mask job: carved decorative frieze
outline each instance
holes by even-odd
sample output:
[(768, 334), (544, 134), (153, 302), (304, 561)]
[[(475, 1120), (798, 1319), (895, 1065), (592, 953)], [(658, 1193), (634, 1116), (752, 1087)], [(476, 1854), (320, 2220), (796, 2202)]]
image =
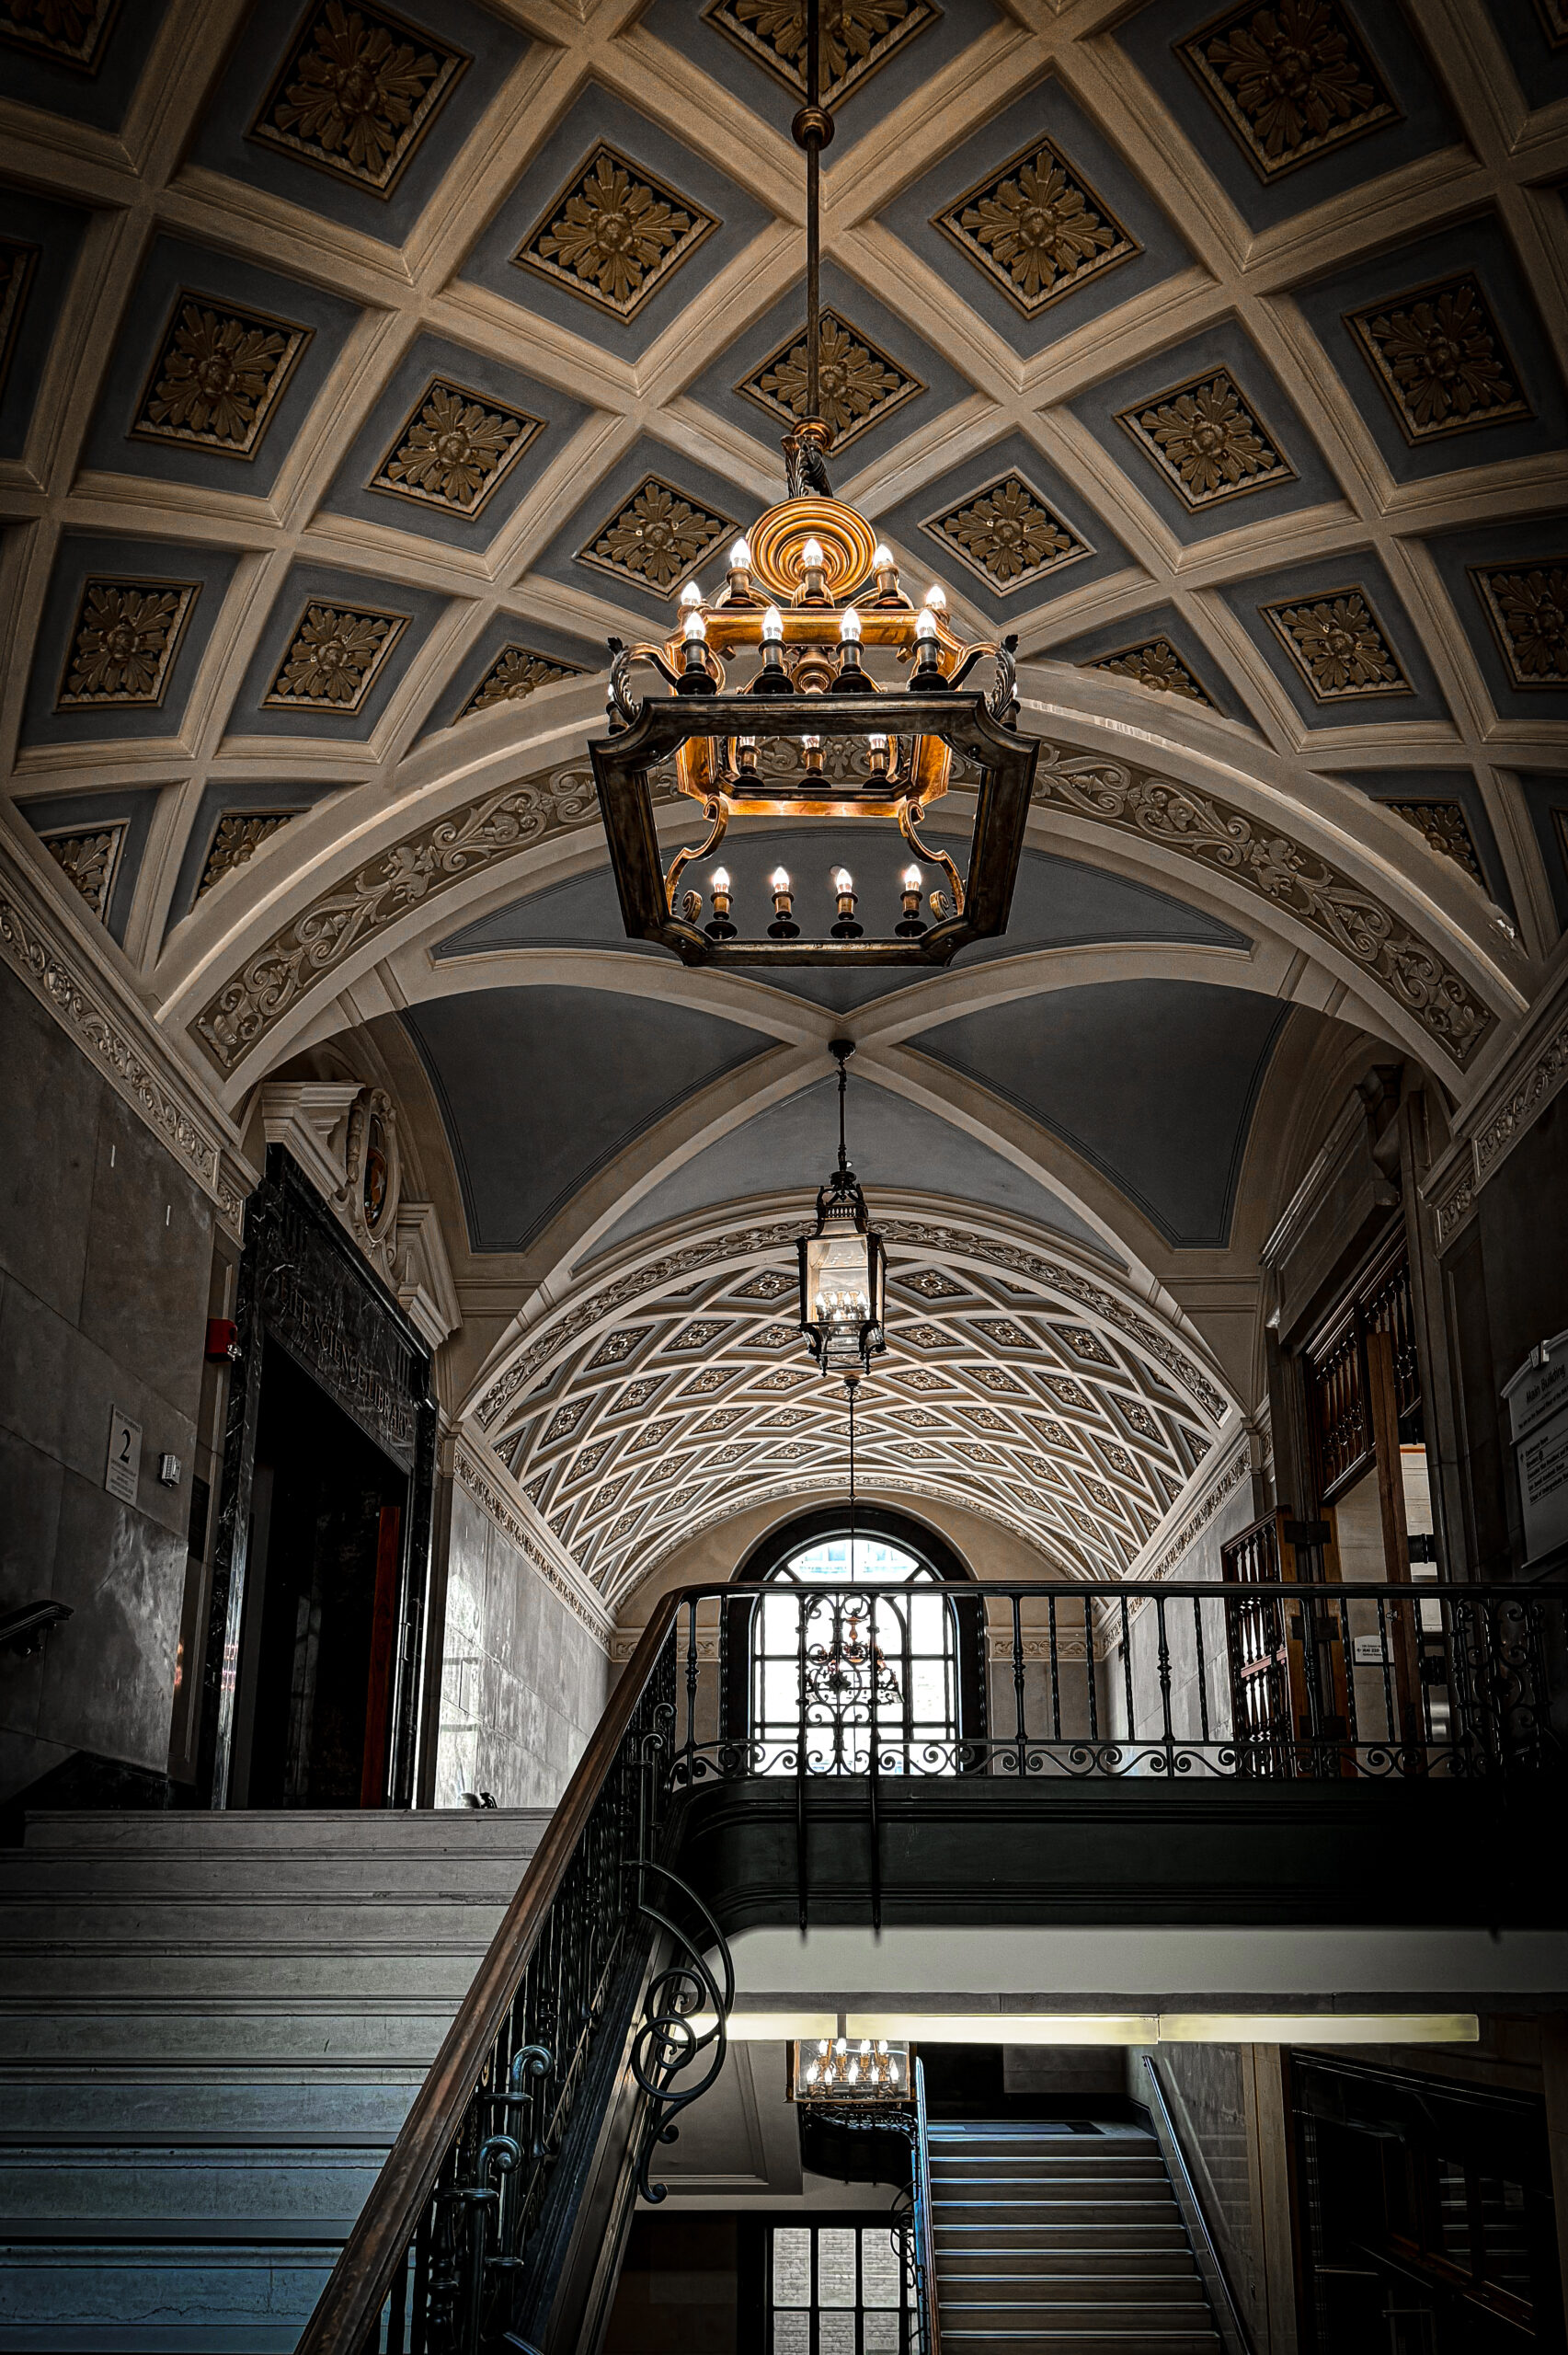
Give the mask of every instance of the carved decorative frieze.
[(452, 1476), (482, 1509), (569, 1609), (602, 1646), (608, 1646), (611, 1624), (608, 1613), (586, 1580), (568, 1577), (527, 1527), (521, 1514), (509, 1502), (504, 1492), (505, 1474), (493, 1460), (483, 1459), (472, 1443), (460, 1433), (452, 1453)]
[(237, 1239), (242, 1234), (247, 1181), (239, 1175), (215, 1128), (207, 1125), (171, 1073), (158, 1069), (159, 1044), (141, 1045), (80, 959), (38, 907), (27, 903), (34, 895), (0, 884), (0, 951), (86, 1054), (209, 1196), (223, 1226)]
[(1510, 1088), (1503, 1103), (1488, 1116), (1474, 1135), (1477, 1182), (1484, 1184), (1493, 1168), (1530, 1125), (1544, 1106), (1568, 1080), (1568, 1022), (1565, 1018), (1539, 1046), (1519, 1081)]
[[(897, 51), (942, 14), (934, 0), (840, 0), (821, 14), (821, 102), (832, 109), (886, 63)], [(805, 9), (798, 0), (711, 0), (702, 12), (704, 17), (802, 99), (806, 94), (807, 29)]]
[(1355, 586), (1303, 600), (1280, 600), (1258, 609), (1316, 701), (1327, 704), (1373, 695), (1406, 695), (1414, 692), (1364, 590)]
[(408, 623), (405, 615), (315, 601), (307, 604), (296, 624), (277, 674), (262, 703), (265, 708), (309, 710), (338, 717), (356, 716)]
[(46, 830), (39, 836), (58, 867), (97, 919), (106, 924), (129, 830), (126, 821), (86, 829), (62, 828)]
[(287, 824), (296, 813), (292, 811), (235, 811), (222, 813), (206, 857), (195, 896), (198, 901), (227, 875), (248, 862), (264, 843)]
[(1176, 45), (1178, 52), (1232, 132), (1262, 178), (1268, 183), (1399, 118), (1399, 109), (1346, 9), (1334, 0), (1243, 0)]
[(429, 820), (338, 883), (323, 891), (246, 960), (240, 973), (215, 992), (191, 1025), (194, 1036), (218, 1069), (228, 1072), (310, 992), (330, 978), (364, 942), (498, 860), (596, 817), (597, 802), (591, 770), (567, 769), (486, 795), (442, 818)]
[(679, 588), (736, 528), (733, 520), (716, 513), (650, 473), (578, 553), (578, 560), (656, 594), (668, 595)]
[(384, 1090), (352, 1079), (345, 1081), (270, 1082), (260, 1090), (261, 1118), (268, 1143), (284, 1145), (363, 1254), (395, 1292), (403, 1279), (398, 1258), (401, 1159), (395, 1110)]
[(601, 140), (547, 206), (512, 258), (515, 264), (568, 290), (624, 321), (634, 317), (678, 267), (720, 226), (717, 218)]
[[(1251, 1476), (1251, 1465), (1245, 1442), (1239, 1442), (1234, 1452), (1229, 1454), (1196, 1507), (1154, 1560), (1138, 1566), (1138, 1577), (1153, 1581), (1170, 1578), (1190, 1547), (1219, 1511), (1227, 1500)], [(1173, 1481), (1173, 1476), (1162, 1475), (1173, 1504), (1185, 1484)]]
[[(880, 423), (926, 387), (832, 309), (824, 309), (820, 320), (819, 369), (819, 410), (833, 431), (835, 453), (841, 453), (868, 428)], [(808, 414), (807, 347), (803, 333), (788, 339), (748, 374), (734, 389), (789, 428)]]
[(246, 459), (252, 457), (314, 333), (312, 328), (181, 289), (130, 429), (133, 439), (192, 447)]
[(309, 10), (248, 135), (264, 145), (346, 179), (380, 198), (389, 197), (470, 61), (465, 53), (370, 0), (327, 0)]
[(157, 708), (165, 698), (179, 648), (200, 592), (200, 583), (167, 580), (131, 580), (92, 575), (85, 581), (55, 709)]
[(1197, 512), (1239, 496), (1295, 479), (1295, 472), (1226, 367), (1207, 371), (1117, 414), (1117, 421), (1150, 460), (1190, 512)]
[(509, 644), (503, 648), (458, 713), (460, 719), (504, 703), (524, 700), (539, 688), (568, 677), (586, 675), (584, 667), (548, 657), (521, 644)]
[(0, 40), (86, 75), (96, 73), (119, 12), (120, 0), (0, 0)]
[(1302, 925), (1342, 954), (1418, 1024), (1435, 1044), (1461, 1067), (1494, 1028), (1497, 1017), (1440, 953), (1419, 937), (1401, 916), (1338, 868), (1232, 804), (1116, 763), (1067, 754), (1042, 744), (1036, 775), (1034, 799), (1137, 835), (1225, 876)]
[(1013, 469), (947, 510), (925, 520), (921, 529), (995, 590), (1011, 594), (1093, 553), (1090, 545), (1049, 509), (1043, 497), (1020, 473)]
[(433, 376), (405, 419), (370, 480), (368, 488), (472, 520), (480, 513), (521, 457), (544, 430), (544, 420), (440, 376)]
[(1568, 557), (1524, 569), (1494, 566), (1471, 568), (1471, 576), (1499, 647), (1512, 684), (1520, 690), (1556, 689), (1568, 685)]
[(1048, 137), (1021, 151), (934, 217), (934, 225), (993, 281), (1020, 313), (1031, 319), (1092, 279), (1135, 257), (1142, 249), (1106, 202)]
[(1484, 888), (1484, 876), (1471, 832), (1464, 806), (1459, 800), (1421, 799), (1391, 800), (1384, 805), (1418, 831), (1434, 850), (1453, 861)]
[(1173, 694), (1213, 710), (1214, 703), (1167, 637), (1158, 636), (1082, 663), (1083, 669), (1125, 678), (1158, 693)]
[(1474, 272), (1466, 271), (1347, 314), (1345, 321), (1384, 393), (1406, 441), (1413, 446), (1490, 425), (1531, 419), (1534, 413), (1494, 314)]
[(39, 247), (29, 242), (9, 237), (0, 239), (0, 393), (4, 393), (39, 257)]

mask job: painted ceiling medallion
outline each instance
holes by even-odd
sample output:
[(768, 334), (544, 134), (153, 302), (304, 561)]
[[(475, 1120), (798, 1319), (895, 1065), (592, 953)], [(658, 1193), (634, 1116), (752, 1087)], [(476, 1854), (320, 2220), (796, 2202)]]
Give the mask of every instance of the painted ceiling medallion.
[(307, 604), (292, 633), (287, 652), (263, 704), (265, 708), (307, 708), (346, 717), (358, 713), (381, 670), (407, 625), (406, 616), (314, 600)]
[(19, 332), (23, 313), (39, 256), (39, 247), (24, 240), (0, 239), (0, 393), (4, 390)]
[(1176, 47), (1180, 55), (1230, 127), (1263, 179), (1270, 182), (1399, 118), (1399, 109), (1342, 0), (1242, 0)]
[(1391, 801), (1384, 805), (1418, 831), (1435, 851), (1457, 864), (1484, 889), (1484, 878), (1462, 802), (1457, 800), (1414, 799)]
[(661, 595), (676, 591), (735, 528), (733, 520), (714, 512), (651, 473), (637, 486), (616, 512), (578, 553), (577, 560)]
[(544, 430), (544, 421), (438, 375), (431, 378), (397, 432), (367, 487), (470, 519), (480, 513), (508, 474)]
[(162, 580), (136, 581), (93, 576), (86, 581), (55, 709), (156, 707), (164, 699), (179, 647), (200, 592), (200, 583)]
[(1471, 575), (1489, 618), (1514, 686), (1520, 689), (1555, 689), (1568, 686), (1568, 560), (1566, 557), (1522, 570), (1505, 567), (1472, 568)]
[[(829, 0), (822, 13), (821, 102), (831, 109), (873, 75), (901, 47), (942, 15), (933, 0)], [(807, 18), (802, 0), (711, 0), (703, 16), (796, 95), (804, 98), (807, 85)]]
[(1118, 414), (1117, 420), (1154, 464), (1190, 512), (1196, 512), (1241, 495), (1294, 479), (1296, 472), (1279, 451), (1228, 369), (1221, 367), (1203, 373)]
[[(833, 450), (838, 454), (870, 427), (880, 422), (926, 387), (832, 310), (824, 310), (820, 319), (820, 408), (823, 419), (833, 429)], [(787, 339), (734, 388), (790, 429), (808, 414), (808, 346), (803, 332)]]
[(1021, 474), (1012, 470), (973, 496), (925, 522), (921, 528), (995, 589), (1010, 594), (1094, 552), (1090, 546), (1063, 523)]
[(523, 700), (539, 688), (569, 677), (586, 675), (583, 666), (567, 663), (536, 652), (521, 644), (509, 644), (503, 648), (461, 709), (457, 718), (462, 718), (505, 703)]
[(565, 287), (624, 321), (634, 318), (666, 279), (721, 225), (715, 217), (601, 140), (547, 207), (511, 258), (515, 264)]
[(292, 375), (313, 336), (313, 328), (209, 299), (182, 288), (177, 295), (131, 430), (132, 438), (202, 448), (242, 458), (252, 457)]
[(1406, 442), (1414, 445), (1493, 424), (1530, 419), (1535, 412), (1519, 385), (1519, 374), (1476, 276), (1468, 271), (1346, 315), (1346, 322), (1391, 407)]
[(52, 829), (39, 837), (63, 874), (99, 921), (107, 923), (128, 832), (128, 823), (123, 821), (88, 829)]
[(227, 875), (248, 862), (266, 841), (292, 821), (294, 811), (269, 812), (224, 811), (221, 816), (194, 896), (198, 902)]
[(1318, 703), (1332, 703), (1367, 696), (1414, 692), (1362, 589), (1353, 586), (1303, 601), (1283, 600), (1259, 608)]
[(1082, 664), (1084, 669), (1129, 679), (1156, 692), (1173, 694), (1213, 710), (1213, 702), (1167, 637), (1158, 636)]
[(430, 128), (434, 118), (470, 62), (468, 56), (383, 7), (329, 0), (309, 10), (250, 132), (253, 140), (331, 172), (380, 197), (388, 197)]
[(95, 73), (119, 10), (120, 0), (0, 0), (0, 38), (22, 49), (87, 74)]
[(1093, 277), (1136, 256), (1142, 248), (1090, 184), (1052, 141), (1047, 139), (1023, 150), (934, 218), (934, 225), (997, 282), (1015, 308), (1031, 319)]

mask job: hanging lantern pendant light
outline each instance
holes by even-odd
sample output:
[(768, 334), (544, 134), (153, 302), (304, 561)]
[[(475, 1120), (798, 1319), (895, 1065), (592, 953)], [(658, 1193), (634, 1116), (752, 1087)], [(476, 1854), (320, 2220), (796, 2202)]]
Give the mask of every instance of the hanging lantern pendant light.
[(853, 1050), (850, 1040), (834, 1040), (830, 1050), (838, 1063), (839, 1148), (837, 1166), (818, 1194), (815, 1227), (798, 1238), (800, 1325), (820, 1373), (856, 1381), (868, 1372), (871, 1359), (885, 1350), (886, 1258), (882, 1236), (871, 1228), (864, 1192), (847, 1156), (845, 1118), (848, 1060)]

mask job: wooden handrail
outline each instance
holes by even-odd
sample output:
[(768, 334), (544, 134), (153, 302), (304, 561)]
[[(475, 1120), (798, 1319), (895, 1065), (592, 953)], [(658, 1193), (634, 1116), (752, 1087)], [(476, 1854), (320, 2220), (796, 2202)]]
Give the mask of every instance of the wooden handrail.
[(918, 2234), (924, 2334), (924, 2355), (941, 2355), (941, 2330), (931, 2201), (927, 2117), (923, 2067), (917, 2056), (914, 2071), (918, 2138), (914, 2156), (917, 2192), (915, 2223)]
[(672, 1591), (658, 1603), (509, 1904), (297, 2345), (296, 2355), (357, 2355), (376, 2324), (380, 2310), (419, 2224), (442, 2165), (603, 1785), (614, 1763), (660, 1650), (671, 1633), (681, 1596)]

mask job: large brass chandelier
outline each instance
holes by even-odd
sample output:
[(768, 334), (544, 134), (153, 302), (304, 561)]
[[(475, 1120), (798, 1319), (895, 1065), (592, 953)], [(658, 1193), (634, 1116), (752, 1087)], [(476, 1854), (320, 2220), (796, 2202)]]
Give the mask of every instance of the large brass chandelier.
[[(1014, 638), (967, 643), (953, 631), (938, 588), (918, 608), (902, 590), (895, 559), (857, 511), (833, 497), (826, 464), (833, 434), (820, 414), (818, 165), (834, 126), (820, 99), (819, 0), (807, 0), (807, 100), (791, 127), (807, 160), (807, 415), (784, 440), (788, 495), (731, 548), (727, 584), (710, 603), (693, 581), (682, 592), (680, 626), (659, 644), (611, 642), (609, 737), (589, 747), (627, 936), (670, 946), (689, 964), (944, 964), (961, 947), (1005, 929), (1029, 806), (1036, 747), (1015, 732)], [(897, 830), (903, 847), (876, 893), (885, 929), (867, 929), (852, 870), (838, 863), (806, 886), (781, 865), (745, 906), (722, 865), (705, 875), (706, 893), (681, 883), (687, 868), (717, 854), (734, 818), (844, 819)], [(655, 788), (668, 782), (703, 810), (705, 837), (663, 862), (655, 819)], [(922, 832), (933, 806), (959, 787), (975, 794), (966, 864)], [(651, 666), (668, 692), (638, 698), (631, 676), (635, 666)], [(965, 683), (986, 661), (992, 674), (984, 692)]]

